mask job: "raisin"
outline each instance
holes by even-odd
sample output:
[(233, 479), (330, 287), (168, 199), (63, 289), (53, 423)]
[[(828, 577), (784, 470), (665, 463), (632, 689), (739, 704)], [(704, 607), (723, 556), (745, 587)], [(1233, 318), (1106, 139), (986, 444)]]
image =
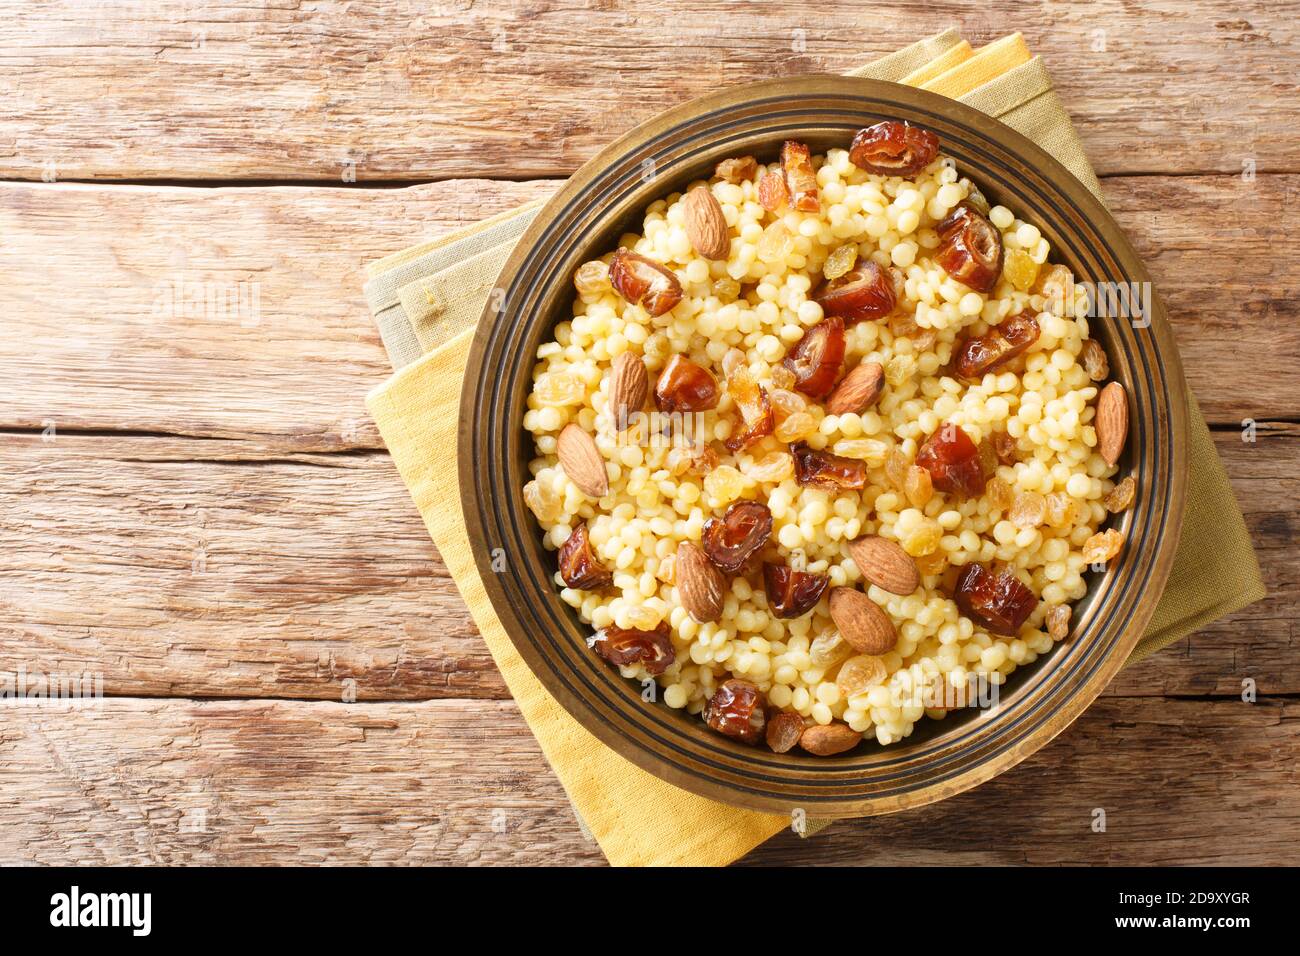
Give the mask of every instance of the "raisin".
[(1049, 610), (1046, 616), (1047, 631), (1054, 641), (1063, 641), (1069, 636), (1069, 627), (1072, 613), (1070, 605), (1056, 605)]
[(837, 247), (827, 258), (823, 267), (823, 278), (828, 281), (837, 279), (851, 271), (857, 262), (858, 256), (858, 246), (853, 242)]
[(937, 228), (941, 240), (934, 260), (952, 277), (977, 292), (988, 293), (994, 288), (1002, 270), (1003, 247), (1001, 236), (988, 220), (968, 202), (961, 202)]
[(836, 490), (859, 490), (867, 486), (868, 470), (863, 461), (813, 449), (804, 442), (798, 442), (789, 446), (794, 459), (796, 480), (800, 485), (820, 487)]
[(793, 208), (802, 212), (818, 212), (820, 208), (816, 173), (813, 168), (809, 147), (805, 144), (794, 141), (786, 141), (782, 146), (781, 159), (787, 189), (790, 195)]
[(979, 564), (969, 564), (962, 571), (957, 579), (955, 601), (963, 614), (992, 633), (1004, 636), (1015, 636), (1038, 603), (1032, 591), (1018, 579), (1013, 571), (1007, 568), (994, 572)]
[(864, 259), (836, 278), (826, 280), (815, 290), (812, 297), (822, 308), (826, 315), (839, 317), (851, 325), (861, 321), (880, 318), (889, 314), (896, 307), (897, 295), (894, 281), (890, 272), (870, 259)]
[(998, 463), (1002, 465), (1014, 465), (1018, 460), (1016, 439), (1012, 437), (1005, 431), (995, 431), (989, 439)]
[(995, 371), (1028, 349), (1039, 338), (1040, 328), (1036, 319), (1026, 311), (1005, 319), (985, 334), (968, 339), (956, 350), (954, 360), (957, 375), (966, 379), (977, 381), (986, 373)]
[(910, 504), (916, 508), (923, 508), (931, 500), (933, 493), (932, 481), (928, 470), (914, 465), (909, 468), (905, 481), (905, 494)]
[(836, 683), (845, 698), (856, 696), (884, 682), (889, 674), (881, 657), (870, 655), (859, 655), (850, 658), (842, 664), (836, 678)]
[(660, 316), (672, 309), (682, 299), (682, 286), (674, 273), (662, 264), (621, 247), (614, 255), (608, 266), (609, 280), (613, 287), (627, 302), (640, 304), (650, 316)]
[(1117, 555), (1120, 551), (1124, 543), (1124, 535), (1116, 529), (1109, 529), (1105, 531), (1095, 534), (1086, 540), (1081, 551), (1087, 564), (1104, 564)]
[(1095, 339), (1087, 339), (1083, 341), (1079, 356), (1080, 363), (1088, 375), (1091, 381), (1098, 382), (1106, 380), (1109, 376), (1109, 369), (1108, 360), (1103, 347)]
[(837, 317), (828, 317), (806, 331), (796, 346), (783, 361), (783, 365), (795, 375), (795, 387), (798, 391), (817, 399), (823, 398), (831, 392), (839, 375), (843, 362), (846, 344), (843, 320)]
[(670, 626), (662, 621), (654, 630), (642, 630), (610, 626), (598, 631), (592, 647), (599, 656), (616, 666), (625, 666), (638, 663), (642, 664), (649, 675), (656, 676), (663, 673), (675, 661), (675, 651), (672, 644)]
[(1023, 529), (1031, 529), (1036, 528), (1045, 522), (1047, 517), (1047, 499), (1041, 494), (1030, 490), (1016, 495), (1009, 514), (1010, 521), (1017, 527)]
[(558, 551), (559, 570), (562, 579), (569, 588), (592, 590), (608, 587), (613, 583), (612, 573), (598, 561), (592, 551), (586, 524), (582, 523), (575, 527)]
[(777, 753), (786, 753), (797, 744), (805, 726), (804, 719), (800, 714), (790, 711), (782, 711), (774, 714), (768, 719), (765, 734), (767, 743), (770, 749)]
[(1039, 266), (1028, 252), (1021, 249), (1013, 249), (1006, 252), (1003, 269), (1003, 275), (1018, 290), (1023, 292), (1027, 291), (1032, 287), (1038, 276)]
[(783, 176), (767, 170), (759, 180), (758, 195), (759, 201), (765, 210), (772, 212), (776, 212), (783, 208), (789, 202), (789, 191)]
[(856, 166), (870, 173), (886, 176), (911, 176), (928, 166), (938, 155), (940, 140), (933, 132), (900, 121), (888, 120), (858, 131), (854, 137), (850, 149), (850, 160)]
[(916, 464), (930, 472), (933, 488), (942, 492), (971, 497), (983, 494), (988, 476), (977, 445), (961, 427), (951, 423), (945, 423), (928, 438), (917, 453)]
[(1119, 513), (1127, 509), (1134, 499), (1136, 492), (1136, 485), (1135, 480), (1132, 476), (1128, 476), (1115, 486), (1103, 501), (1108, 513)]
[(703, 716), (708, 726), (717, 732), (752, 745), (763, 739), (766, 723), (765, 702), (762, 694), (755, 685), (747, 681), (733, 678), (723, 682), (705, 705)]
[(702, 548), (716, 567), (725, 572), (733, 574), (741, 571), (754, 553), (766, 543), (771, 534), (773, 519), (770, 511), (766, 505), (755, 501), (740, 501), (730, 505), (722, 518), (711, 518), (704, 524), (702, 534)]
[(797, 618), (809, 612), (816, 606), (827, 586), (829, 578), (824, 574), (797, 571), (783, 564), (768, 562), (764, 564), (764, 583), (770, 609), (775, 617), (783, 619)]
[(719, 162), (715, 170), (715, 175), (730, 183), (737, 184), (743, 181), (752, 179), (759, 169), (757, 161), (754, 156), (747, 155), (742, 157), (730, 158)]
[(716, 407), (720, 396), (718, 384), (711, 372), (681, 355), (673, 355), (659, 376), (655, 388), (655, 404), (664, 413), (705, 411)]
[(726, 384), (727, 392), (741, 415), (743, 428), (735, 429), (725, 443), (728, 450), (737, 453), (773, 433), (775, 426), (774, 412), (766, 391), (751, 376), (747, 367), (739, 366), (728, 378)]

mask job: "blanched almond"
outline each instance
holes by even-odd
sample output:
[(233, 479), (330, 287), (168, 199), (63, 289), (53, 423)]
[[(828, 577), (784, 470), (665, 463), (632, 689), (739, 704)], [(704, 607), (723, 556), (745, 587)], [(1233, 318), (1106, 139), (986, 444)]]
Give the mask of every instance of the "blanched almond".
[(722, 208), (710, 190), (704, 186), (698, 186), (687, 194), (684, 203), (686, 232), (692, 246), (698, 254), (707, 259), (722, 260), (727, 258), (730, 247), (727, 224)]
[(829, 756), (842, 753), (855, 747), (863, 736), (843, 723), (832, 723), (825, 725), (813, 725), (804, 730), (799, 741), (800, 747), (809, 753), (819, 756)]
[(693, 542), (683, 541), (677, 546), (675, 567), (676, 585), (682, 605), (695, 620), (701, 623), (720, 620), (726, 579), (710, 560), (704, 551)]
[(643, 409), (648, 392), (648, 377), (643, 360), (638, 356), (630, 352), (623, 352), (614, 361), (612, 371), (610, 389), (610, 410), (619, 431), (626, 428), (631, 416)]
[(898, 638), (892, 622), (882, 609), (863, 593), (847, 586), (832, 589), (829, 602), (831, 616), (843, 639), (860, 653), (876, 656), (882, 655), (893, 649)]
[(569, 423), (561, 432), (557, 441), (557, 455), (566, 475), (583, 493), (596, 499), (608, 493), (608, 478), (604, 462), (591, 436), (575, 423)]
[(828, 400), (826, 406), (827, 413), (837, 415), (861, 412), (874, 403), (879, 396), (884, 383), (884, 370), (881, 364), (874, 362), (863, 362), (850, 371), (835, 388)]
[(1126, 441), (1129, 421), (1126, 391), (1120, 382), (1112, 382), (1101, 391), (1098, 400), (1094, 425), (1096, 432), (1099, 452), (1108, 464), (1115, 465), (1121, 456)]
[(911, 595), (920, 586), (920, 574), (914, 560), (897, 542), (877, 536), (864, 536), (849, 543), (848, 548), (850, 555), (867, 581), (889, 592), (900, 595)]

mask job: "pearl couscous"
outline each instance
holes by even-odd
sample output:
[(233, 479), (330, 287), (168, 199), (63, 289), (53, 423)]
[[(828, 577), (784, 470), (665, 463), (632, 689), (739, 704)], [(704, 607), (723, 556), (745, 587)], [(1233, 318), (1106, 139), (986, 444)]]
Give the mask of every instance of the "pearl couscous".
[[(523, 424), (535, 439), (525, 499), (562, 564), (555, 577), (563, 599), (594, 629), (594, 650), (676, 708), (703, 715), (712, 728), (746, 742), (824, 754), (843, 752), (867, 735), (889, 745), (908, 736), (922, 716), (941, 718), (977, 680), (993, 687), (1068, 636), (1070, 604), (1086, 593), (1085, 573), (1117, 554), (1123, 538), (1098, 526), (1133, 499), (1133, 479), (1115, 485), (1116, 438), (1099, 432), (1098, 383), (1107, 377), (1105, 353), (1089, 336), (1085, 297), (1064, 267), (1050, 264), (1048, 239), (1004, 206), (989, 206), (928, 133), (902, 124), (859, 132), (853, 146), (814, 157), (795, 142), (771, 165), (744, 156), (722, 163), (713, 177), (652, 203), (616, 251), (577, 269), (572, 314), (540, 348)], [(884, 136), (912, 151), (883, 151), (885, 167), (873, 165), (870, 150)], [(995, 264), (985, 276), (971, 270), (971, 260)]]

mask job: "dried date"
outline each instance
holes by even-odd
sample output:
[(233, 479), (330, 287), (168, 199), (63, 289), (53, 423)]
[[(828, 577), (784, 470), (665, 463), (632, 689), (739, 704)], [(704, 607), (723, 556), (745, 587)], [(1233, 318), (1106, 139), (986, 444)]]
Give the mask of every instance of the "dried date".
[(885, 176), (911, 176), (928, 166), (938, 155), (941, 140), (933, 133), (905, 122), (891, 120), (882, 122), (861, 130), (855, 135), (850, 148), (850, 159), (854, 165), (868, 172)]
[(744, 680), (733, 678), (723, 682), (705, 705), (703, 716), (708, 726), (717, 732), (753, 746), (763, 739), (766, 723), (765, 701), (762, 692), (753, 684)]
[(558, 551), (559, 572), (567, 587), (586, 590), (596, 590), (611, 586), (613, 581), (612, 573), (597, 560), (592, 550), (586, 525), (582, 523), (572, 530), (570, 534)]
[(783, 564), (768, 562), (764, 564), (764, 584), (770, 610), (775, 617), (783, 619), (797, 618), (809, 612), (816, 606), (827, 586), (829, 579), (827, 575), (795, 570)]
[(701, 544), (704, 551), (715, 566), (727, 573), (734, 574), (740, 572), (751, 558), (770, 538), (773, 522), (772, 514), (766, 505), (755, 501), (740, 501), (732, 504), (721, 518), (711, 518), (704, 524)]
[(618, 667), (641, 663), (649, 675), (656, 676), (663, 673), (675, 661), (675, 650), (672, 645), (670, 628), (667, 622), (661, 622), (654, 630), (643, 630), (610, 626), (598, 631), (592, 647), (599, 656)]

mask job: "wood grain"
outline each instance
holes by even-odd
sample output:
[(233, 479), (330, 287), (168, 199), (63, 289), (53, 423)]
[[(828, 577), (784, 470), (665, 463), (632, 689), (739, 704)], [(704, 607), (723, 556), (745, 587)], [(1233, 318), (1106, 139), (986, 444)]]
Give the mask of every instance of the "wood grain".
[[(308, 450), (381, 446), (363, 403), (365, 393), (392, 372), (361, 293), (365, 263), (547, 193), (551, 184), (465, 181), (403, 190), (259, 189), (4, 185), (0, 190), (0, 330), (0, 375), (22, 384), (0, 412), (4, 427), (111, 429), (226, 437), (277, 436), (291, 447)], [(206, 294), (243, 288), (248, 309), (230, 308)], [(196, 292), (193, 309), (173, 295), (177, 283)]]
[[(49, 673), (102, 672), (107, 693), (137, 696), (299, 697), (341, 701), (346, 690), (360, 700), (506, 697), (507, 692), (390, 461), (384, 453), (312, 454), (288, 451), (265, 442), (56, 434), (51, 442), (32, 435), (0, 436), (0, 637), (0, 673), (18, 668)], [(1238, 695), (1244, 678), (1254, 679), (1262, 693), (1300, 693), (1296, 628), (1300, 559), (1295, 550), (1295, 504), (1300, 497), (1294, 466), (1300, 434), (1262, 431), (1251, 445), (1234, 433), (1220, 433), (1217, 440), (1252, 531), (1270, 592), (1269, 598), (1124, 672), (1110, 692), (1128, 695)]]
[(8, 178), (139, 179), (269, 178), (342, 182), (350, 169), (358, 180), (411, 180), (476, 175), (518, 177), (565, 176), (614, 137), (667, 107), (730, 84), (785, 75), (845, 71), (951, 25), (977, 46), (1016, 28), (1044, 59), (1100, 173), (1219, 171), (1239, 174), (1248, 159), (1262, 169), (1296, 168), (1294, 5), (1256, 5), (1248, 11), (1229, 0), (1187, 0), (1177, 3), (1016, 4), (1014, 15), (983, 0), (760, 4), (750, 0), (705, 6), (681, 0), (419, 2), (239, 5), (227, 2), (100, 6), (75, 0), (58, 0), (0, 21), (0, 89), (7, 106), (0, 123), (0, 175)]
[[(397, 189), (125, 187), (2, 183), (0, 192), (0, 380), (21, 383), (0, 407), (0, 428), (135, 431), (227, 438), (264, 437), (301, 451), (380, 447), (380, 441), (363, 406), (364, 394), (389, 374), (387, 359), (361, 294), (364, 264), (420, 240), (550, 193), (555, 184), (461, 181)], [(1228, 177), (1133, 177), (1106, 180), (1107, 199), (1149, 264), (1177, 331), (1189, 380), (1210, 422), (1291, 417), (1300, 407), (1300, 380), (1290, 372), (1300, 348), (1300, 306), (1289, 290), (1300, 276), (1300, 266), (1278, 254), (1273, 232), (1279, 211), (1300, 194), (1300, 176), (1259, 176), (1252, 184)], [(167, 298), (178, 282), (201, 289), (256, 288), (259, 309), (248, 316), (174, 306)], [(1250, 374), (1242, 374), (1239, 350), (1224, 347), (1230, 341), (1250, 346)]]
[[(599, 864), (603, 857), (586, 838), (513, 703), (476, 701), (344, 705), (327, 703), (108, 699), (80, 710), (26, 707), (0, 710), (0, 860), (32, 864), (215, 864), (369, 863)], [(1300, 733), (1294, 701), (1198, 702), (1129, 698), (1100, 701), (1061, 737), (1019, 766), (981, 788), (918, 811), (839, 824), (809, 841), (782, 834), (746, 858), (748, 863), (990, 864), (1143, 863), (1259, 864), (1300, 862), (1300, 772), (1293, 758)], [(1105, 810), (1105, 833), (1091, 831), (1097, 809)]]

